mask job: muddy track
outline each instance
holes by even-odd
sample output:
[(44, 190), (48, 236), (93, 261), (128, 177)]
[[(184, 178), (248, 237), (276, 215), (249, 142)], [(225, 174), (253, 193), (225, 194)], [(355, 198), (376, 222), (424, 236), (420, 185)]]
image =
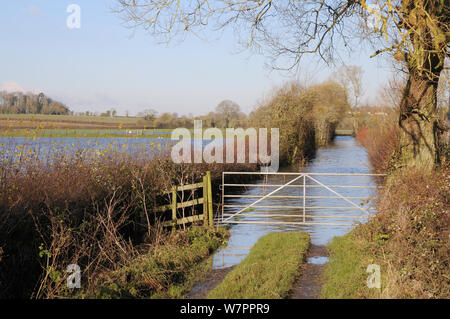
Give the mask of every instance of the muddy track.
[[(324, 263), (317, 263), (317, 259), (323, 259), (323, 257), (328, 257), (328, 252), (325, 246), (321, 246), (311, 245), (308, 251), (305, 263), (301, 267), (300, 275), (296, 279), (294, 286), (289, 295), (289, 299), (316, 299), (320, 297), (320, 295), (322, 284), (322, 276), (325, 265)], [(206, 274), (200, 281), (196, 283), (189, 293), (185, 297), (188, 299), (205, 299), (208, 293), (218, 285), (235, 266), (221, 269), (215, 269)]]
[(205, 299), (209, 291), (213, 289), (219, 284), (220, 284), (225, 277), (235, 266), (231, 267), (220, 269), (214, 269), (207, 273), (204, 278), (195, 284), (191, 291), (186, 295), (186, 299)]
[(290, 299), (319, 299), (322, 285), (322, 276), (325, 265), (324, 263), (317, 263), (317, 260), (324, 259), (323, 257), (328, 257), (328, 252), (325, 246), (321, 246), (311, 245), (308, 251), (306, 261), (302, 267), (299, 275), (290, 294)]

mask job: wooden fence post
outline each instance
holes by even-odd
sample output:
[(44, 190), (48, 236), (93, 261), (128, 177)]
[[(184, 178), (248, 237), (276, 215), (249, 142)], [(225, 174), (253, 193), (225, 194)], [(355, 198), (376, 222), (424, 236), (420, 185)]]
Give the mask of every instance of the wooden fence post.
[(172, 191), (172, 220), (173, 224), (172, 227), (172, 231), (174, 231), (176, 227), (177, 219), (177, 187), (175, 186), (173, 186)]
[(207, 171), (207, 175), (208, 201), (207, 199), (208, 205), (208, 210), (209, 226), (214, 226), (213, 215), (212, 196), (211, 178), (211, 174), (210, 171)]
[(208, 181), (206, 176), (204, 176), (203, 179), (203, 220), (205, 228), (207, 225), (208, 227), (208, 194)]

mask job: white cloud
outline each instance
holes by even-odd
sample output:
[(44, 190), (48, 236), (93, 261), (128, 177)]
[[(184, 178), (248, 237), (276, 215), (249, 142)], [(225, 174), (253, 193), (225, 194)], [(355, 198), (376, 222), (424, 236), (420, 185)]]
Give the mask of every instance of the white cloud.
[(42, 92), (42, 90), (38, 88), (26, 88), (21, 86), (21, 85), (14, 81), (8, 81), (4, 82), (0, 82), (0, 91), (15, 92), (22, 92), (26, 93), (27, 92), (31, 92), (35, 94)]
[(7, 81), (9, 82), (4, 82), (0, 83), (0, 89), (1, 91), (14, 92), (23, 92), (24, 90), (17, 82), (11, 81)]

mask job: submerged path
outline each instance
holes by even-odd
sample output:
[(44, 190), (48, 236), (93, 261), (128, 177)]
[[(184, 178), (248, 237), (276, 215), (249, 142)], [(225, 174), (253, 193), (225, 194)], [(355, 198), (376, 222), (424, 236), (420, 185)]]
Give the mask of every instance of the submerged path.
[[(196, 285), (187, 297), (194, 298), (202, 298), (224, 278), (232, 266), (239, 264), (246, 256), (253, 245), (264, 235), (276, 231), (299, 231), (308, 232), (311, 237), (311, 245), (306, 262), (290, 294), (291, 298), (316, 298), (320, 297), (321, 277), (328, 256), (325, 246), (336, 236), (343, 236), (355, 226), (311, 225), (286, 225), (238, 224), (232, 226), (230, 230), (231, 234), (227, 247), (220, 250), (214, 255), (213, 264), (213, 269), (207, 277)], [(319, 149), (316, 156), (302, 171), (320, 173), (371, 173), (366, 151), (352, 136), (337, 136), (334, 142), (325, 148)], [(335, 177), (319, 176), (315, 178), (327, 185), (376, 185), (370, 176), (352, 177)], [(313, 198), (306, 201), (309, 206), (343, 206), (339, 199), (326, 199), (326, 202), (322, 202), (318, 199)], [(266, 204), (272, 205), (299, 206), (298, 199), (284, 199), (268, 198)], [(345, 196), (370, 196), (375, 194), (361, 194), (359, 189), (342, 189), (338, 191)], [(267, 214), (264, 221), (285, 221), (282, 217), (269, 217), (273, 210), (267, 209), (258, 209), (257, 214)], [(231, 198), (227, 203), (237, 205), (248, 205), (255, 199), (251, 198)], [(286, 182), (285, 177), (274, 176), (267, 180), (261, 180), (257, 183), (282, 184)], [(308, 195), (321, 196), (330, 195), (327, 190), (314, 189), (308, 190)], [(279, 195), (298, 195), (298, 189), (291, 188), (280, 191)], [(299, 215), (298, 209), (280, 209), (275, 213)], [(245, 191), (244, 195), (260, 195), (261, 190), (254, 187)], [(341, 213), (350, 214), (350, 212), (341, 210), (333, 211), (328, 210), (327, 214), (337, 214)], [(242, 216), (242, 220), (255, 220), (250, 215), (246, 217)], [(323, 214), (323, 210), (309, 212), (318, 215)], [(292, 167), (284, 170), (292, 172), (299, 170)], [(235, 213), (232, 208), (228, 212)]]
[(302, 267), (290, 295), (290, 299), (316, 299), (320, 297), (322, 282), (322, 276), (325, 265), (328, 259), (328, 252), (325, 246), (310, 245), (308, 252), (306, 263)]

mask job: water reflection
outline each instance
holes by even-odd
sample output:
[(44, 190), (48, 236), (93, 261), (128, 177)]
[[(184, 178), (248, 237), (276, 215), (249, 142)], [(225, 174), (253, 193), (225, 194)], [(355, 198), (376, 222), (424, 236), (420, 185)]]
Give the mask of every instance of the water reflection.
[(328, 257), (320, 256), (316, 256), (308, 258), (307, 263), (318, 265), (322, 265), (328, 262), (329, 260), (329, 258)]

